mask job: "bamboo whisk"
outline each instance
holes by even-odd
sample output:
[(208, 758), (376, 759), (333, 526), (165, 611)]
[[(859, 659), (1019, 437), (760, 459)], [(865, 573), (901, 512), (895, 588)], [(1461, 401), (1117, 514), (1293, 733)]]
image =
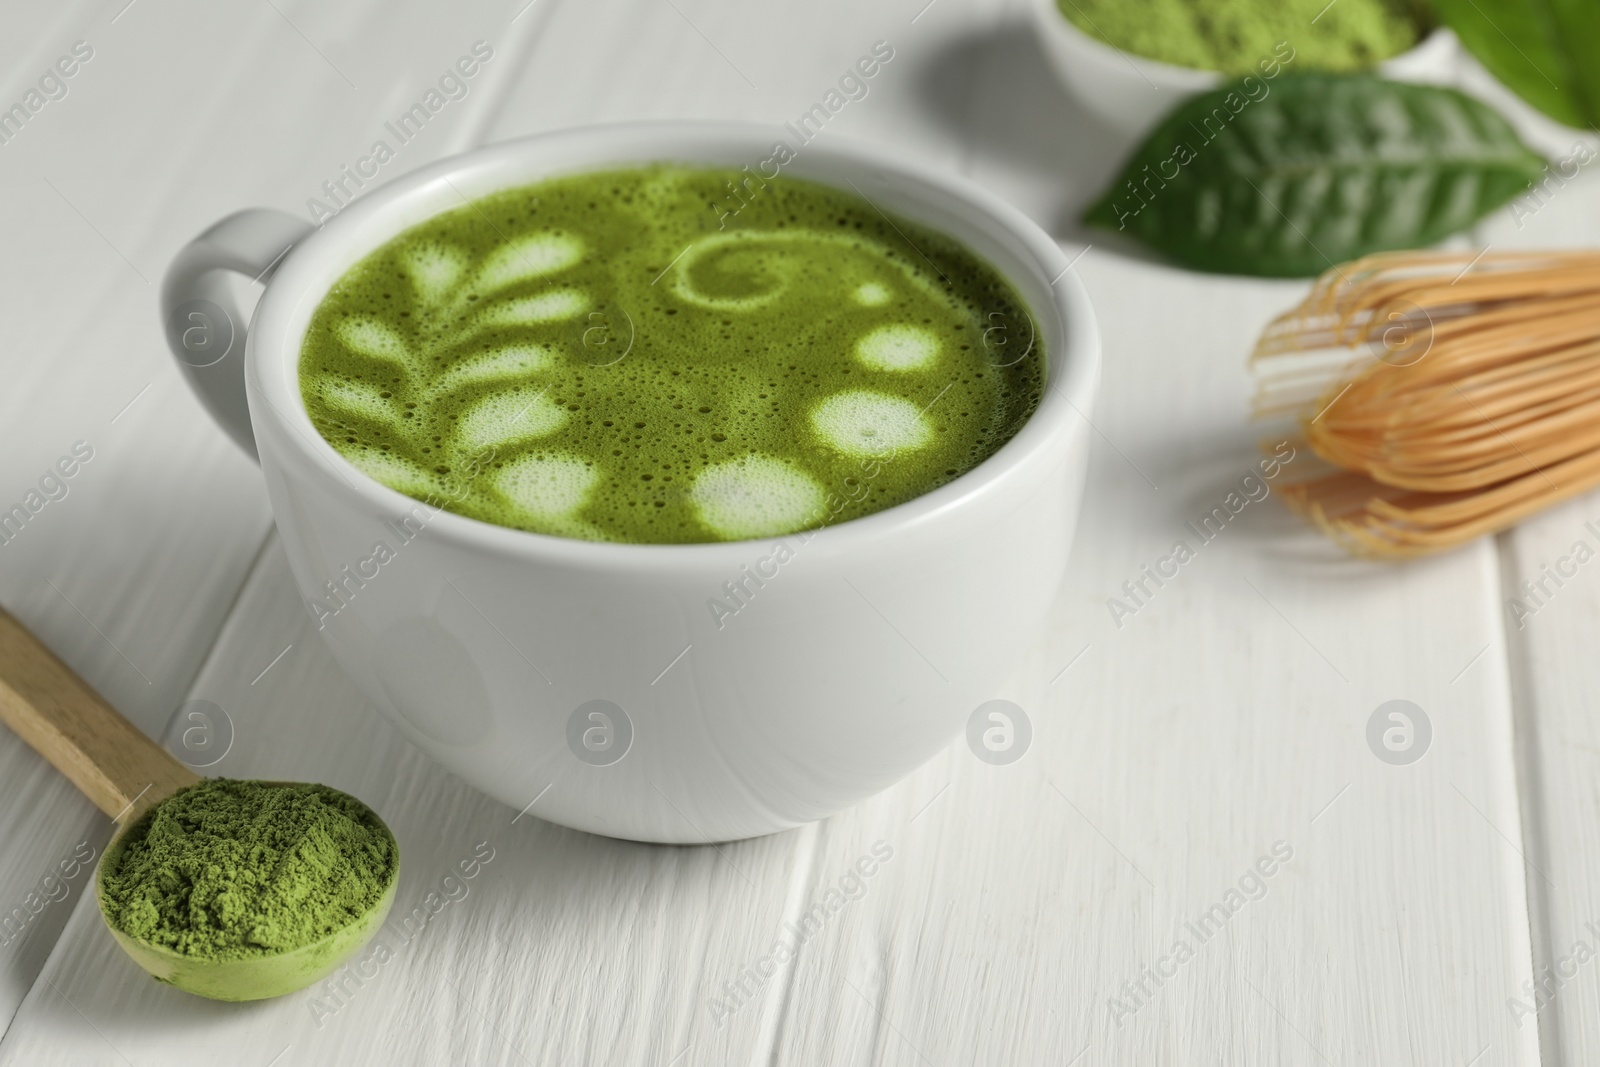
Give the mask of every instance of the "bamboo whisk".
[(1466, 254), (1403, 252), (1366, 257), (1325, 273), (1300, 305), (1270, 323), (1251, 358), (1259, 376), (1256, 415), (1298, 414), (1305, 443), (1324, 462), (1283, 489), (1285, 500), (1343, 545), (1360, 554), (1397, 558), (1435, 551), (1502, 529), (1549, 505), (1600, 484), (1600, 252)]

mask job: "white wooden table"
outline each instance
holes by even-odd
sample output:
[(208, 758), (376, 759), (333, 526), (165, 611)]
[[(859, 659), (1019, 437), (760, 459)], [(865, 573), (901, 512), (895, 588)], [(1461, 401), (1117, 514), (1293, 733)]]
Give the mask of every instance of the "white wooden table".
[[(259, 474), (204, 416), (163, 351), (153, 286), (180, 243), (226, 212), (258, 203), (298, 212), (477, 40), (495, 50), (484, 71), (382, 170), (385, 178), (483, 142), (584, 123), (651, 117), (796, 118), (880, 39), (896, 57), (823, 135), (868, 137), (966, 174), (1019, 204), (1077, 255), (1092, 240), (1072, 221), (1128, 148), (1082, 115), (1052, 82), (1017, 0), (533, 0), (453, 2), (117, 0), (5, 7), (0, 105), (7, 107), (80, 39), (94, 55), (0, 152), (0, 506), (20, 501), (58, 456), (86, 441), (94, 457), (0, 552), (0, 600), (142, 728), (159, 737), (186, 700), (214, 701), (232, 722), (233, 743), (212, 774), (328, 781), (382, 810), (408, 858), (396, 913), (408, 913), (483, 841), (494, 860), (379, 966), (299, 995), (244, 1007), (203, 1002), (148, 981), (105, 935), (82, 871), (65, 898), (29, 914), (24, 903), (61, 861), (102, 847), (111, 825), (11, 734), (0, 732), (0, 917), (21, 906), (29, 920), (0, 947), (0, 1064), (1271, 1064), (1600, 1064), (1600, 963), (1574, 947), (1600, 948), (1600, 719), (1587, 696), (1600, 678), (1600, 565), (1580, 571), (1519, 630), (1503, 600), (1589, 532), (1600, 505), (1592, 496), (1449, 555), (1397, 567), (1344, 560), (1272, 503), (1253, 506), (1141, 611), (1116, 626), (1105, 603), (1243, 475), (1256, 454), (1244, 357), (1266, 319), (1298, 298), (1304, 284), (1191, 275), (1097, 244), (1077, 261), (1105, 332), (1105, 372), (1085, 515), (1054, 616), (1005, 692), (1033, 721), (1032, 749), (1009, 767), (980, 763), (961, 741), (897, 787), (821, 824), (716, 850), (621, 844), (522, 818), (428, 763), (367, 706), (319, 645), (275, 541)], [(1474, 237), (1497, 246), (1595, 243), (1600, 186), (1586, 173), (1520, 227), (1504, 212)], [(753, 973), (775, 939), (880, 841), (893, 858), (775, 974)], [(1391, 698), (1423, 707), (1434, 735), (1420, 762), (1392, 767), (1367, 748), (1367, 717)], [(1564, 153), (1575, 139), (1506, 105), (1541, 149)], [(1514, 1005), (1546, 967), (1561, 971), (1536, 1019)], [(1462, 79), (1493, 94), (1467, 62)]]

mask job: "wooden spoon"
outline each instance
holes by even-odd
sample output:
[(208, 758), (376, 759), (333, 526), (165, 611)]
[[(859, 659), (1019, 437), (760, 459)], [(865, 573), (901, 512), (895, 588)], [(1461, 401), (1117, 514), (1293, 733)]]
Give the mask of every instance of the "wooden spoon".
[(201, 779), (130, 723), (9, 614), (0, 608), (0, 719), (70, 780), (92, 802), (119, 825), (103, 854), (96, 875), (96, 894), (103, 918), (116, 941), (141, 967), (161, 981), (208, 998), (235, 1001), (262, 999), (301, 989), (326, 976), (369, 941), (386, 919), (398, 882), (398, 863), (380, 900), (358, 919), (320, 940), (289, 952), (220, 961), (191, 956), (129, 936), (110, 923), (101, 878), (121, 853), (126, 831), (151, 809)]

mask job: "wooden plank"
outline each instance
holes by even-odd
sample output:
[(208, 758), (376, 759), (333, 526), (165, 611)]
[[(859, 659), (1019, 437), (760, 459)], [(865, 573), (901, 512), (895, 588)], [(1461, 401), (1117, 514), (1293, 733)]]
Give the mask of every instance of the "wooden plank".
[[(453, 935), (422, 940), (379, 979), (388, 988), (355, 998), (334, 1020), (314, 1014), (315, 994), (263, 1007), (259, 1017), (220, 1016), (209, 1007), (133, 981), (94, 927), (98, 919), (80, 907), (53, 962), (0, 1051), (16, 1063), (54, 1056), (113, 1059), (117, 1053), (133, 1058), (158, 1051), (167, 1061), (202, 1060), (247, 1041), (269, 1056), (293, 1044), (292, 1062), (391, 1062), (395, 1059), (663, 1062), (692, 1047), (682, 1062), (764, 1061), (777, 1027), (785, 981), (767, 981), (722, 1017), (710, 1005), (770, 948), (770, 933), (807, 904), (801, 895), (817, 832), (809, 829), (715, 851), (621, 845), (543, 826), (483, 799), (419, 758), (368, 711), (335, 719), (329, 710), (360, 702), (316, 645), (275, 553), (245, 593), (194, 694), (226, 707), (236, 724), (236, 751), (215, 769), (224, 774), (280, 774), (274, 760), (362, 795), (391, 818), (418, 880), (401, 887), (402, 905), (481, 834), (503, 849), (476, 895), (482, 914), (464, 903)], [(684, 4), (681, 10), (642, 4), (627, 13), (639, 63), (600, 65), (579, 44), (613, 31), (614, 9), (560, 5), (492, 135), (498, 138), (585, 121), (651, 114), (792, 115), (808, 108), (881, 33), (868, 21), (845, 39), (835, 32), (848, 12), (800, 11), (712, 44), (700, 32), (731, 24), (720, 9)], [(837, 120), (893, 130), (899, 115), (915, 115), (917, 72), (886, 70), (858, 110)], [(288, 645), (269, 715), (247, 678)], [(718, 48), (760, 70), (762, 89), (753, 91), (717, 54)], [(949, 138), (930, 149), (954, 164), (960, 144)], [(73, 1026), (78, 1010), (94, 1021), (99, 1033)], [(299, 742), (317, 727), (315, 757)], [(923, 52), (924, 64), (949, 46)]]
[(116, 711), (9, 614), (0, 609), (0, 720), (74, 784), (82, 794), (110, 818), (126, 824), (137, 820), (148, 808), (200, 780), (196, 774)]
[[(402, 879), (393, 916), (379, 939), (390, 951), (384, 958), (374, 949), (355, 967), (307, 992), (241, 1009), (200, 1000), (149, 981), (104, 933), (92, 902), (76, 908), (60, 944), (0, 1048), (0, 1063), (236, 1062), (242, 1048), (263, 1064), (292, 1046), (283, 1063), (665, 1063), (693, 1043), (696, 1062), (726, 1062), (753, 1047), (762, 1017), (755, 1006), (735, 1013), (719, 1029), (697, 1001), (704, 960), (754, 962), (743, 957), (748, 938), (780, 923), (784, 880), (804, 832), (714, 848), (674, 848), (610, 841), (555, 827), (491, 801), (423, 757), (366, 703), (323, 648), (275, 543), (249, 582), (193, 692), (221, 707), (232, 723), (233, 747), (211, 770), (224, 776), (323, 781), (362, 798), (382, 814), (402, 846)], [(485, 857), (472, 878), (462, 878), (460, 863)], [(448, 902), (431, 915), (425, 898), (432, 891)], [(252, 677), (283, 648), (287, 653), (254, 683)]]
[[(1150, 276), (1148, 267), (1090, 255), (1081, 266), (1107, 330), (1107, 379), (1096, 423), (1103, 431), (1072, 566), (1051, 631), (1004, 697), (1024, 707), (1034, 726), (1033, 749), (1014, 767), (987, 767), (961, 745), (912, 783), (829, 822), (813, 899), (877, 838), (905, 857), (801, 959), (778, 1062), (817, 1063), (866, 1042), (876, 1063), (1066, 1061), (1087, 1049), (1083, 1063), (1216, 1062), (1449, 1062), (1534, 1063), (1538, 1049), (1502, 1012), (1503, 990), (1528, 974), (1503, 660), (1483, 648), (1498, 639), (1490, 549), (1394, 569), (1343, 562), (1271, 505), (1252, 505), (1119, 630), (1105, 604), (1178, 540), (1200, 542), (1184, 525), (1221, 503), (1255, 460), (1243, 416), (1240, 352), (1280, 297), (1239, 281)], [(1422, 705), (1436, 726), (1433, 747), (1416, 766), (1386, 766), (1367, 749), (1363, 727), (1377, 706), (1396, 697)], [(1252, 901), (1203, 941), (1189, 929), (1281, 841), (1294, 852)], [(1157, 965), (1177, 973), (1136, 998), (1124, 985)], [(1178, 967), (1172, 953), (1180, 938), (1195, 954)]]
[[(6, 322), (7, 389), (0, 393), (0, 507), (27, 502), (28, 491), (57, 495), (0, 547), (0, 601), (144, 730), (157, 732), (186, 691), (265, 531), (267, 516), (248, 463), (228, 449), (175, 378), (153, 322), (156, 231), (146, 227), (152, 203), (165, 199), (170, 221), (176, 195), (160, 196), (160, 186), (140, 187), (121, 213), (85, 194), (85, 175), (126, 176), (129, 166), (106, 166), (117, 146), (79, 139), (116, 88), (129, 41), (128, 24), (83, 3), (50, 8), (48, 22), (31, 13), (3, 42), (8, 106), (80, 39), (94, 51), (91, 59), (74, 65), (66, 96), (50, 102), (0, 149), (0, 212), (9, 254), (0, 259), (0, 311)], [(0, 949), (0, 1020), (7, 1023), (37, 974), (72, 904), (87, 880), (80, 857), (96, 854), (110, 824), (10, 731), (0, 731), (0, 853), (0, 909), (14, 920)], [(146, 105), (170, 104), (175, 92), (147, 97)], [(39, 484), (54, 467), (60, 483)]]
[[(1600, 868), (1593, 843), (1600, 838), (1600, 800), (1594, 788), (1600, 737), (1592, 699), (1600, 673), (1591, 647), (1600, 617), (1600, 585), (1585, 560), (1600, 549), (1600, 506), (1592, 492), (1537, 515), (1497, 538), (1501, 570), (1500, 589), (1516, 716), (1516, 744), (1527, 860), (1525, 879), (1533, 922), (1534, 986), (1507, 987), (1500, 1011), (1520, 1027), (1539, 1033), (1545, 1065), (1593, 1063), (1600, 1055), (1600, 1014), (1592, 1010), (1600, 985), (1592, 958), (1600, 947)], [(1516, 200), (1484, 226), (1483, 242), (1496, 248), (1594, 247), (1600, 211), (1600, 138), (1562, 127), (1533, 112), (1473, 64), (1471, 87), (1512, 117), (1525, 137), (1553, 162), (1542, 188)]]
[[(494, 82), (515, 74), (514, 39), (537, 22), (532, 14), (509, 28), (510, 1), (437, 9), (429, 5), (370, 5), (325, 12), (309, 4), (229, 8), (199, 3), (53, 6), (22, 14), (0, 44), (9, 103), (79, 39), (94, 50), (69, 81), (67, 96), (49, 103), (0, 152), (0, 216), (8, 253), (0, 259), (0, 315), (5, 316), (7, 389), (0, 393), (0, 507), (19, 503), (75, 445), (90, 456), (14, 538), (0, 545), (0, 601), (142, 730), (159, 736), (188, 690), (269, 528), (265, 497), (256, 469), (213, 427), (171, 365), (153, 310), (161, 269), (183, 242), (227, 212), (259, 203), (299, 212), (323, 182), (369, 149), (388, 118), (418, 97), (475, 38), (509, 42), (502, 61), (399, 153), (395, 166), (414, 166), (458, 147), (458, 138), (493, 98)], [(0, 914), (23, 907), (26, 923), (0, 947), (0, 1020), (10, 1021), (73, 906), (65, 898), (34, 910), (42, 883), (76, 855), (97, 853), (110, 825), (17, 738), (0, 730)], [(81, 875), (67, 881), (73, 901), (86, 881)]]
[[(1503, 657), (1498, 657), (1494, 559), (1487, 547), (1396, 570), (1346, 565), (1268, 506), (1252, 507), (1119, 630), (1104, 602), (1222, 497), (1254, 459), (1242, 357), (1259, 325), (1300, 287), (1196, 277), (1097, 248), (1080, 263), (1107, 332), (1107, 380), (1085, 525), (1052, 627), (1004, 696), (1028, 709), (1034, 747), (1012, 767), (982, 764), (960, 743), (903, 784), (821, 826), (717, 851), (625, 845), (549, 828), (484, 799), (422, 759), (365, 706), (314, 641), (275, 547), (264, 557), (192, 692), (227, 709), (238, 740), (218, 772), (320, 779), (363, 796), (391, 819), (408, 856), (401, 908), (485, 839), (497, 856), (454, 902), (328, 1014), (328, 991), (234, 1012), (149, 985), (117, 956), (82, 905), (0, 1050), (0, 1062), (213, 1062), (220, 1057), (286, 1062), (1042, 1062), (1233, 1062), (1535, 1062), (1533, 1039), (1499, 1014), (1501, 990), (1526, 978), (1528, 954)], [(811, 104), (852, 58), (879, 37), (895, 42), (899, 64), (837, 120), (839, 131), (883, 139), (998, 188), (1052, 227), (1091, 191), (1109, 143), (1060, 99), (1013, 13), (945, 0), (922, 12), (819, 6), (788, 12), (675, 0), (673, 5), (558, 5), (491, 137), (644, 114), (788, 118)], [(1281, 840), (1295, 851), (1249, 903), (1117, 1029), (1105, 1004)], [(1362, 729), (1374, 706), (1399, 695), (1426, 707), (1437, 727), (1432, 750), (1415, 766), (1389, 767), (1367, 750)], [(806, 933), (798, 959), (763, 982), (746, 977), (793, 922)], [(719, 1027), (730, 981), (751, 992)], [(1016, 100), (1038, 101), (1048, 120), (1032, 127)], [(604, 41), (605, 64), (584, 43)]]
[[(1537, 1043), (1504, 1013), (1503, 994), (1529, 975), (1529, 951), (1494, 555), (1489, 545), (1397, 568), (1347, 562), (1269, 503), (1252, 504), (1119, 628), (1106, 605), (1181, 538), (1200, 547), (1187, 524), (1220, 503), (1256, 460), (1243, 359), (1264, 322), (1301, 293), (1304, 285), (1206, 277), (1150, 265), (1071, 221), (1105, 179), (1115, 141), (1063, 100), (1017, 17), (968, 46), (984, 57), (969, 111), (956, 117), (978, 145), (970, 172), (1073, 242), (1097, 242), (1079, 263), (1105, 335), (1105, 369), (1091, 482), (1069, 575), (1050, 632), (1006, 693), (1033, 721), (1033, 748), (1015, 766), (987, 766), (960, 744), (910, 782), (827, 823), (809, 897), (817, 900), (876, 839), (896, 850), (868, 891), (801, 953), (775, 1061), (906, 1063), (1535, 1063)], [(1387, 766), (1368, 750), (1363, 730), (1376, 707), (1398, 697), (1422, 705), (1435, 725), (1431, 750), (1413, 766)], [(1201, 938), (1188, 925), (1224, 903), (1230, 918)], [(1258, 885), (1250, 870), (1262, 856), (1275, 873)], [(1289, 862), (1271, 863), (1274, 842), (1294, 851)]]

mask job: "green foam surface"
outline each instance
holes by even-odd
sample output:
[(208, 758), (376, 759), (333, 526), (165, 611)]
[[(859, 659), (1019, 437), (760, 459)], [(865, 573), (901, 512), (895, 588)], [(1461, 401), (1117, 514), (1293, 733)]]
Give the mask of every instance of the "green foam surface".
[(350, 462), (385, 485), (439, 507), (498, 525), (568, 537), (646, 543), (682, 543), (767, 537), (852, 519), (904, 502), (962, 475), (1010, 439), (1039, 403), (1045, 356), (1023, 301), (993, 267), (949, 237), (884, 213), (855, 193), (785, 176), (768, 181), (748, 172), (659, 165), (559, 178), (464, 204), (399, 235), (347, 271), (317, 308), (302, 345), (301, 391), (316, 428)]

